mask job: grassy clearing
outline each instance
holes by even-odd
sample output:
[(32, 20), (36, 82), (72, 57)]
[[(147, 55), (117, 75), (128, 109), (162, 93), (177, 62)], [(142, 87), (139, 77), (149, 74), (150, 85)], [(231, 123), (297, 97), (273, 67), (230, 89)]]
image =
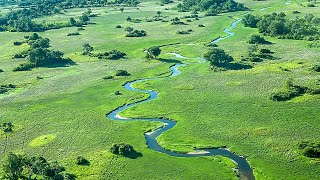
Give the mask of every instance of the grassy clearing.
[[(203, 44), (217, 37), (224, 36), (223, 29), (229, 26), (233, 20), (242, 16), (245, 12), (229, 13), (222, 16), (200, 18), (191, 22), (184, 26), (174, 26), (167, 22), (144, 22), (145, 18), (155, 16), (158, 9), (169, 19), (190, 14), (164, 9), (172, 5), (160, 6), (152, 2), (143, 2), (139, 8), (126, 8), (123, 14), (115, 8), (94, 8), (92, 12), (101, 14), (91, 21), (97, 24), (88, 25), (80, 36), (66, 36), (71, 32), (76, 32), (76, 28), (67, 28), (39, 33), (43, 37), (51, 39), (52, 49), (59, 49), (76, 62), (75, 66), (59, 68), (39, 68), (26, 72), (12, 72), (13, 68), (26, 60), (11, 59), (14, 54), (25, 50), (27, 46), (14, 46), (12, 42), (23, 40), (23, 36), (31, 33), (0, 32), (0, 69), (5, 70), (0, 75), (0, 84), (12, 83), (18, 86), (17, 90), (0, 96), (0, 122), (12, 122), (19, 128), (8, 138), (6, 151), (24, 152), (34, 155), (42, 155), (51, 160), (58, 160), (66, 167), (68, 172), (73, 173), (80, 179), (158, 179), (231, 179), (236, 178), (232, 169), (234, 165), (227, 159), (219, 157), (197, 158), (175, 158), (151, 151), (146, 147), (143, 132), (160, 125), (146, 122), (116, 122), (105, 119), (105, 114), (118, 106), (145, 98), (146, 94), (139, 94), (123, 90), (122, 85), (127, 81), (145, 77), (152, 77), (166, 74), (172, 62), (195, 62), (195, 59), (177, 59), (165, 53), (178, 52), (188, 57), (198, 57), (207, 49)], [(318, 49), (309, 49), (307, 41), (281, 40), (270, 37), (265, 38), (274, 44), (264, 46), (273, 51), (278, 59), (253, 64), (255, 68), (238, 71), (212, 72), (207, 63), (181, 67), (183, 74), (166, 80), (160, 79), (136, 85), (142, 88), (153, 89), (159, 92), (159, 98), (146, 104), (142, 104), (123, 113), (127, 117), (165, 117), (179, 121), (177, 126), (159, 138), (160, 144), (169, 149), (180, 151), (191, 151), (193, 147), (214, 146), (228, 146), (232, 151), (248, 157), (257, 179), (317, 179), (319, 172), (319, 160), (306, 158), (299, 153), (296, 145), (303, 140), (319, 140), (319, 115), (320, 96), (305, 95), (286, 102), (276, 102), (269, 100), (270, 93), (278, 91), (288, 78), (293, 78), (299, 85), (306, 85), (320, 79), (320, 73), (310, 71), (311, 66), (320, 61), (320, 53)], [(247, 28), (240, 24), (234, 31), (236, 35), (217, 44), (238, 60), (247, 53), (249, 35), (258, 33), (256, 29)], [(320, 16), (319, 8), (304, 8), (294, 1), (289, 5), (275, 0), (257, 2), (244, 0), (246, 5), (255, 10), (265, 7), (271, 7), (263, 11), (253, 11), (259, 14), (285, 11), (292, 17), (291, 11), (300, 10), (302, 16), (309, 12)], [(115, 61), (109, 60), (100, 60), (81, 55), (83, 43), (89, 43), (95, 48), (95, 52), (102, 52), (116, 49), (128, 53), (128, 58)], [(117, 157), (108, 152), (108, 148), (114, 143), (130, 143), (144, 156), (136, 159)], [(178, 45), (163, 47), (161, 57), (165, 60), (145, 62), (143, 48), (170, 43), (182, 43)], [(59, 15), (38, 19), (38, 21), (66, 21), (71, 17), (79, 16), (85, 9), (74, 9)], [(143, 38), (126, 38), (124, 28), (115, 29), (118, 24), (146, 31), (148, 35)], [(107, 80), (101, 79), (108, 75), (113, 75), (119, 69), (124, 69), (133, 75)], [(75, 161), (78, 155), (86, 157), (90, 162), (90, 166), (76, 166)], [(142, 23), (131, 23), (126, 21), (127, 16), (143, 19)], [(176, 35), (177, 29), (181, 30), (194, 29), (190, 35)], [(113, 94), (118, 90), (124, 95), (118, 96)], [(1, 138), (0, 143), (5, 144), (5, 139)], [(196, 26), (203, 23), (203, 29)], [(2, 145), (0, 151), (5, 151)]]

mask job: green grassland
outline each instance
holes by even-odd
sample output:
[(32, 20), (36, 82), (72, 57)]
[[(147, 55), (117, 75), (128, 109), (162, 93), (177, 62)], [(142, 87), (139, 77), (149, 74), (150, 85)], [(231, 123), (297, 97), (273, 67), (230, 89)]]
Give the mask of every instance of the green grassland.
[[(194, 58), (202, 55), (207, 49), (204, 44), (224, 34), (223, 29), (229, 27), (234, 20), (242, 17), (244, 12), (229, 13), (213, 17), (204, 17), (184, 25), (170, 25), (170, 22), (146, 22), (145, 19), (155, 16), (159, 10), (168, 20), (190, 14), (164, 9), (174, 7), (177, 3), (161, 6), (153, 1), (142, 2), (137, 8), (126, 8), (122, 14), (118, 7), (93, 8), (93, 13), (99, 13), (79, 36), (66, 37), (68, 33), (78, 31), (75, 27), (46, 31), (38, 34), (51, 40), (51, 49), (61, 50), (77, 64), (69, 67), (47, 68), (39, 68), (24, 72), (12, 72), (13, 69), (26, 60), (10, 58), (15, 54), (27, 49), (27, 45), (14, 46), (12, 42), (23, 40), (23, 36), (31, 33), (0, 32), (0, 69), (4, 70), (0, 75), (0, 84), (15, 84), (19, 88), (0, 96), (0, 122), (13, 122), (17, 128), (7, 139), (0, 134), (0, 157), (10, 151), (44, 156), (50, 160), (57, 160), (66, 167), (67, 171), (74, 174), (80, 179), (238, 179), (232, 169), (233, 164), (230, 160), (220, 157), (181, 158), (171, 157), (148, 149), (142, 132), (158, 127), (159, 123), (139, 122), (116, 122), (106, 119), (105, 114), (126, 103), (141, 100), (145, 95), (123, 90), (122, 85), (127, 81), (147, 77), (155, 77), (167, 72), (171, 62), (181, 61), (185, 63), (195, 62)], [(160, 94), (156, 100), (132, 108), (122, 113), (126, 117), (166, 117), (177, 121), (175, 128), (163, 134), (158, 140), (161, 145), (170, 150), (183, 151), (192, 151), (193, 147), (226, 146), (232, 151), (248, 158), (257, 179), (317, 179), (320, 172), (320, 160), (303, 157), (296, 145), (303, 140), (320, 140), (319, 115), (320, 95), (304, 95), (285, 102), (274, 102), (269, 99), (270, 94), (279, 90), (287, 79), (291, 78), (298, 84), (307, 85), (319, 80), (320, 74), (309, 70), (313, 65), (320, 62), (320, 50), (315, 48), (308, 48), (308, 41), (284, 40), (271, 37), (265, 37), (274, 44), (265, 46), (273, 51), (276, 59), (252, 64), (253, 68), (248, 70), (213, 72), (209, 67), (209, 63), (187, 65), (181, 68), (183, 74), (166, 80), (161, 79), (139, 84), (136, 86), (156, 90)], [(319, 7), (309, 8), (299, 5), (300, 1), (293, 1), (287, 6), (284, 1), (271, 0), (261, 1), (238, 0), (252, 9), (254, 14), (265, 14), (273, 12), (285, 12), (293, 18), (292, 10), (300, 10), (299, 17), (309, 13), (320, 16)], [(234, 31), (236, 35), (217, 44), (237, 60), (247, 53), (249, 35), (258, 33), (256, 29), (247, 28), (240, 23)], [(100, 60), (81, 55), (83, 43), (89, 43), (95, 48), (95, 52), (102, 52), (116, 49), (127, 53), (127, 58), (119, 60)], [(112, 143), (128, 143), (134, 146), (137, 151), (143, 154), (141, 158), (133, 159), (111, 155), (108, 150)], [(87, 9), (72, 9), (62, 14), (36, 19), (40, 22), (61, 22), (80, 15)], [(143, 49), (152, 46), (171, 43), (182, 43), (178, 45), (162, 47), (161, 60), (145, 61)], [(148, 36), (140, 38), (126, 38), (124, 28), (116, 29), (119, 24), (123, 26), (146, 31)], [(109, 80), (103, 80), (103, 76), (112, 75), (119, 69), (125, 69), (133, 75), (126, 77), (119, 77)], [(90, 159), (90, 166), (76, 166), (75, 159), (80, 155)], [(177, 59), (165, 53), (178, 51), (191, 59)], [(176, 30), (194, 29), (193, 33), (186, 35), (177, 35)], [(133, 23), (125, 21), (128, 16), (141, 19), (142, 23)], [(124, 95), (116, 96), (114, 91), (121, 91)], [(265, 7), (270, 7), (262, 12), (258, 10)], [(197, 27), (201, 23), (206, 27)]]

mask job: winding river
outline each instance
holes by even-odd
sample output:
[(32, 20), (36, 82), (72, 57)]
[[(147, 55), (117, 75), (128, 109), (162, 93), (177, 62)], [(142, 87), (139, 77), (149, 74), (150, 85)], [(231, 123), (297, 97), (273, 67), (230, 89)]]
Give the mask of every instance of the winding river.
[[(151, 96), (145, 100), (122, 106), (106, 115), (109, 119), (113, 120), (128, 121), (147, 121), (160, 122), (164, 125), (152, 132), (146, 133), (144, 135), (146, 139), (146, 143), (150, 149), (159, 152), (172, 156), (177, 157), (182, 157), (187, 158), (205, 156), (213, 156), (218, 155), (222, 156), (227, 157), (234, 161), (237, 165), (240, 179), (253, 180), (255, 179), (252, 170), (249, 165), (246, 159), (226, 149), (221, 148), (201, 149), (196, 149), (196, 152), (184, 153), (180, 153), (167, 150), (160, 146), (156, 139), (160, 135), (166, 131), (174, 127), (177, 123), (168, 119), (151, 118), (138, 118), (120, 117), (119, 113), (131, 107), (154, 100), (158, 97), (158, 93), (154, 91), (149, 90), (145, 90), (133, 88), (134, 84), (142, 82), (161, 78), (166, 79), (174, 76), (178, 76), (181, 72), (178, 68), (187, 64), (177, 64), (170, 67), (171, 75), (167, 77), (149, 78), (138, 80), (131, 82), (126, 83), (124, 86), (125, 89), (130, 91), (147, 93)], [(230, 27), (223, 31), (229, 35), (221, 37), (211, 42), (216, 43), (234, 35), (230, 30), (236, 27), (237, 23), (238, 23), (242, 20), (240, 19), (232, 23)], [(187, 58), (181, 55), (172, 53), (178, 58)], [(204, 61), (200, 58), (199, 60)]]

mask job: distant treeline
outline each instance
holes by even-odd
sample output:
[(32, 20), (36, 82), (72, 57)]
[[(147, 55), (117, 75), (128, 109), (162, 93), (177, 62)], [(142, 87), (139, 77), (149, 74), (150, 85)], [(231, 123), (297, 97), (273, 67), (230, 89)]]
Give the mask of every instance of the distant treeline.
[(245, 26), (253, 28), (258, 28), (260, 33), (262, 33), (265, 35), (288, 39), (305, 40), (313, 41), (320, 39), (320, 18), (315, 16), (311, 14), (308, 14), (301, 18), (297, 17), (294, 19), (288, 19), (284, 13), (274, 13), (261, 16), (257, 16), (250, 14), (246, 15), (243, 21)]
[(49, 15), (57, 14), (61, 12), (66, 9), (80, 7), (91, 7), (104, 6), (110, 4), (124, 4), (129, 6), (133, 5), (137, 5), (139, 2), (136, 0), (117, 0), (113, 2), (109, 2), (106, 0), (93, 0), (89, 1), (85, 0), (49, 0), (51, 1), (43, 0), (25, 0), (15, 1), (13, 0), (9, 1), (7, 0), (5, 1), (1, 0), (2, 4), (13, 4), (17, 3), (22, 9), (10, 12), (4, 16), (0, 16), (0, 31), (16, 31), (23, 32), (38, 31), (42, 31), (50, 29), (55, 29), (65, 27), (76, 26), (80, 26), (85, 24), (91, 19), (87, 18), (90, 17), (90, 12), (85, 14), (80, 17), (78, 22), (74, 22), (74, 19), (69, 22), (56, 23), (46, 24), (41, 23), (36, 23), (32, 21), (34, 18), (41, 17)]
[(117, 4), (122, 4), (131, 6), (139, 4), (139, 0), (117, 0), (113, 1), (103, 0), (49, 0), (51, 1), (45, 0), (0, 0), (0, 6), (3, 5), (17, 5), (21, 7), (31, 7), (38, 8), (44, 10), (52, 10), (52, 8), (68, 9), (77, 7), (81, 8), (94, 7), (100, 7), (108, 5)]
[(235, 2), (236, 1), (230, 0), (183, 0), (183, 2), (177, 5), (178, 10), (181, 11), (208, 11), (206, 12), (210, 15), (216, 15), (214, 14), (229, 12), (246, 10), (247, 9), (243, 4)]

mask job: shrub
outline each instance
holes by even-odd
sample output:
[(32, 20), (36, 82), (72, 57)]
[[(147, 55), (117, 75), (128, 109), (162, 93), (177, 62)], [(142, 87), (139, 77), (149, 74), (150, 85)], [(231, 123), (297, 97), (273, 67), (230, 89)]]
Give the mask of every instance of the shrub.
[(89, 165), (89, 161), (82, 156), (78, 156), (76, 160), (76, 164), (79, 165)]
[(199, 24), (198, 27), (206, 27), (202, 24)]
[(130, 76), (130, 72), (129, 74), (126, 70), (117, 70), (116, 75), (117, 76)]
[(260, 53), (264, 53), (268, 54), (272, 53), (272, 51), (268, 49), (260, 49)]
[(269, 42), (264, 39), (264, 38), (259, 35), (253, 35), (251, 36), (250, 37), (248, 43), (251, 44), (268, 44)]
[(4, 70), (0, 69), (0, 73), (3, 72), (4, 72)]
[(270, 98), (275, 101), (284, 101), (289, 100), (295, 97), (303, 94), (307, 92), (307, 88), (302, 86), (294, 85), (291, 81), (287, 81), (283, 88), (278, 92), (274, 93), (272, 93)]
[(15, 41), (13, 44), (16, 46), (18, 46), (22, 44), (23, 44), (23, 42), (19, 42)]
[(133, 154), (134, 153), (135, 153), (133, 146), (129, 144), (119, 143), (121, 144), (115, 144), (110, 148), (110, 152), (117, 155), (129, 156)]
[(300, 143), (299, 142), (298, 147), (301, 151), (302, 149), (303, 155), (305, 155), (306, 157), (315, 158), (320, 158), (320, 142), (314, 142), (304, 141)]
[(132, 31), (127, 33), (126, 36), (127, 37), (143, 37), (147, 35), (145, 31), (143, 30), (134, 30)]
[(79, 32), (75, 32), (73, 33), (68, 33), (67, 36), (76, 36), (81, 34)]
[(33, 67), (34, 69), (34, 65), (30, 63), (24, 63), (22, 64), (21, 64), (17, 67), (12, 70), (15, 71), (28, 71), (32, 69)]
[(116, 28), (122, 28), (122, 26), (121, 25), (117, 25)]
[(111, 75), (109, 75), (102, 78), (106, 80), (108, 79), (112, 79), (115, 78)]
[(16, 88), (16, 86), (11, 84), (7, 84), (9, 85), (0, 85), (0, 94), (4, 94), (4, 93), (8, 92), (8, 91)]
[(121, 95), (123, 94), (119, 91), (117, 91), (113, 94), (117, 95)]

